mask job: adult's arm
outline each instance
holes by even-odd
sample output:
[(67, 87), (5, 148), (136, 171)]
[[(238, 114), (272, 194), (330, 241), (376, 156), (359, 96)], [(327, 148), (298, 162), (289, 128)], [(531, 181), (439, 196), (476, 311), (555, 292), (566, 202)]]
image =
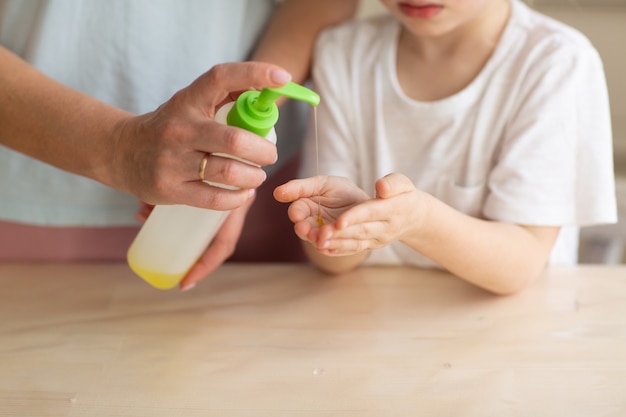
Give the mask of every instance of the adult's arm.
[(234, 160), (212, 157), (207, 165), (205, 179), (241, 187), (239, 191), (224, 190), (207, 186), (199, 181), (198, 168), (205, 153), (223, 152), (236, 155), (260, 165), (272, 164), (276, 159), (276, 149), (272, 144), (249, 132), (221, 125), (212, 120), (212, 116), (231, 91), (283, 85), (291, 76), (278, 66), (260, 63), (218, 64), (153, 112), (136, 116), (100, 101), (57, 82), (39, 71), (8, 50), (0, 46), (0, 144), (67, 171), (96, 180), (115, 189), (135, 195), (144, 201), (154, 204), (179, 203), (217, 209), (231, 209), (240, 206), (249, 200), (249, 190), (259, 186), (266, 177), (261, 169)]
[(277, 9), (265, 32), (252, 56), (252, 60), (274, 63), (288, 70), (292, 75), (295, 82), (301, 83), (308, 79), (314, 45), (319, 32), (325, 28), (350, 19), (355, 16), (358, 5), (358, 0), (285, 0)]

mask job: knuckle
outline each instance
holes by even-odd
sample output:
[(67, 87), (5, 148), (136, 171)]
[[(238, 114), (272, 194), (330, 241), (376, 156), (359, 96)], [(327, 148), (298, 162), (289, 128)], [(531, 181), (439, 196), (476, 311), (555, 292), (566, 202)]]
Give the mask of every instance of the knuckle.
[(227, 71), (227, 66), (224, 64), (218, 64), (214, 66), (208, 71), (207, 76), (209, 83), (213, 84), (221, 82), (222, 79), (224, 79), (226, 71)]
[(224, 183), (230, 184), (238, 178), (237, 171), (234, 165), (233, 161), (228, 158), (222, 158), (224, 161), (220, 166), (218, 170), (218, 174), (220, 178), (222, 178)]
[(157, 142), (157, 146), (167, 146), (171, 141), (177, 144), (183, 141), (187, 133), (186, 134), (188, 127), (184, 124), (179, 122), (175, 119), (170, 118), (165, 120), (156, 127), (155, 139)]
[(216, 210), (228, 210), (233, 209), (238, 206), (240, 202), (236, 195), (232, 195), (233, 191), (227, 191), (218, 187), (208, 186), (202, 198), (204, 207)]
[(169, 101), (160, 107), (163, 108), (168, 108), (171, 106), (175, 106), (175, 107), (180, 103), (185, 101), (187, 96), (187, 91), (186, 89), (182, 89), (177, 91), (172, 95), (172, 96)]
[(160, 197), (164, 197), (168, 196), (171, 187), (170, 186), (169, 177), (163, 168), (157, 166), (151, 180), (150, 186), (154, 194)]
[(215, 209), (221, 209), (224, 205), (224, 193), (219, 187), (209, 186), (204, 194), (204, 199), (207, 207)]
[(141, 179), (141, 188), (147, 190), (150, 195), (162, 202), (168, 202), (172, 200), (173, 192), (176, 188), (173, 183), (172, 168), (172, 157), (167, 153), (162, 153), (156, 152), (149, 158), (150, 162), (143, 161), (143, 163), (138, 161), (135, 165), (140, 167), (138, 170), (142, 172)]
[(224, 143), (227, 149), (228, 153), (236, 156), (243, 153), (247, 147), (246, 145), (245, 132), (240, 129), (233, 128), (231, 129), (227, 129), (224, 135)]
[(245, 133), (243, 130), (236, 128), (226, 129), (225, 139), (227, 144), (231, 149), (235, 150), (239, 150), (242, 146), (242, 144), (245, 140)]

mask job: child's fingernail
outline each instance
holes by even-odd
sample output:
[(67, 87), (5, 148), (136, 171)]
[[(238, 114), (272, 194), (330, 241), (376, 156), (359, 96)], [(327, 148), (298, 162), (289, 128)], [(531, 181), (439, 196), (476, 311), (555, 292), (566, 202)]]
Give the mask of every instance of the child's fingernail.
[(181, 286), (181, 291), (186, 292), (184, 291), (188, 291), (192, 289), (196, 286), (196, 283), (190, 283), (188, 284), (187, 284), (182, 287)]
[(285, 84), (290, 81), (291, 81), (292, 77), (291, 74), (284, 70), (280, 69), (273, 69), (270, 74), (270, 77), (272, 81), (280, 84)]

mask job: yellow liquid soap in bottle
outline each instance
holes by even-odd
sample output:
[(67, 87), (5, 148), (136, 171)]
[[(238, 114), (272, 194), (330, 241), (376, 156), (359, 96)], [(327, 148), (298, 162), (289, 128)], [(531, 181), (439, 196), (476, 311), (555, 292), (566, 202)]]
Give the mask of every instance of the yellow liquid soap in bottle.
[[(170, 289), (178, 285), (183, 278), (204, 252), (228, 215), (229, 211), (212, 210), (182, 205), (157, 205), (153, 210), (132, 243), (127, 253), (127, 263), (133, 271), (151, 285), (159, 289)], [(274, 128), (279, 116), (275, 101), (282, 96), (300, 100), (315, 106), (319, 104), (319, 96), (311, 90), (294, 83), (289, 83), (282, 87), (276, 88), (266, 88), (261, 91), (248, 91), (240, 95), (236, 101), (225, 105), (216, 113), (214, 120), (221, 123), (246, 129), (276, 143), (276, 136)], [(223, 157), (237, 159), (247, 163), (251, 163), (227, 154), (212, 154)], [(224, 188), (230, 188), (225, 185), (205, 181), (211, 185)]]

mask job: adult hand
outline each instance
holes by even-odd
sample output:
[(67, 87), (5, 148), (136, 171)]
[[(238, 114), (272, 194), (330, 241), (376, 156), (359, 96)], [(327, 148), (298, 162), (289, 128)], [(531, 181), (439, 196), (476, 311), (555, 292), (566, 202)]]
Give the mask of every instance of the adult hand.
[(254, 200), (254, 197), (242, 206), (231, 211), (210, 244), (206, 250), (196, 263), (187, 273), (180, 283), (179, 286), (181, 290), (186, 291), (192, 289), (199, 282), (204, 279), (224, 263), (234, 252), (245, 222), (246, 215)]
[[(278, 157), (275, 145), (257, 135), (238, 128), (223, 125), (212, 120), (223, 103), (230, 100), (230, 95), (243, 90), (282, 86), (290, 80), (290, 75), (279, 67), (264, 63), (248, 62), (217, 65), (194, 81), (191, 85), (179, 91), (168, 101), (153, 112), (144, 115), (127, 118), (117, 125), (110, 167), (103, 167), (115, 176), (111, 181), (116, 187), (135, 195), (149, 204), (182, 204), (220, 210), (234, 209), (246, 203), (252, 194), (252, 190), (262, 184), (266, 177), (265, 171), (258, 167), (274, 163)], [(210, 186), (200, 180), (199, 171), (204, 155), (209, 155), (203, 175), (207, 181), (229, 185), (239, 189), (228, 190)], [(236, 160), (212, 155), (222, 153), (233, 155), (258, 165), (254, 166)]]

